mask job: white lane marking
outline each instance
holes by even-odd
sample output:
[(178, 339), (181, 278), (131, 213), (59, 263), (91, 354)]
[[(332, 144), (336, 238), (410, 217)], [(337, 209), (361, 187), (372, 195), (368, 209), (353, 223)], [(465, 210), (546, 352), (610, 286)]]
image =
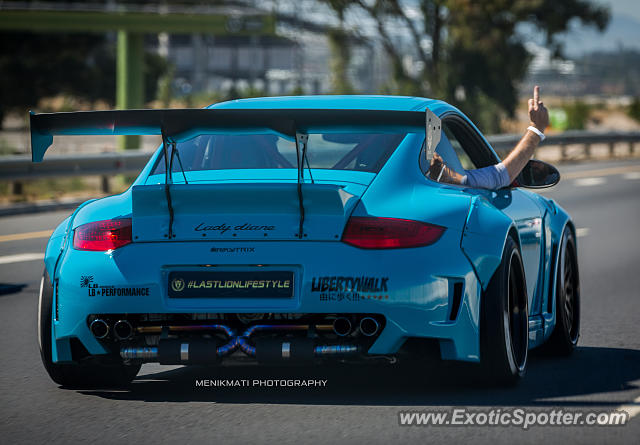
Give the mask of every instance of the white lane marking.
[(576, 231), (576, 236), (578, 237), (582, 237), (587, 236), (590, 230), (591, 229), (584, 227), (586, 228), (577, 228)]
[(0, 264), (7, 264), (21, 262), (37, 260), (43, 260), (45, 254), (41, 253), (26, 253), (24, 254), (20, 254), (4, 256), (0, 257)]
[(640, 397), (636, 397), (631, 404), (621, 405), (623, 406), (618, 407), (618, 410), (626, 411), (629, 415), (629, 419), (630, 419), (639, 414), (640, 414)]
[(640, 172), (630, 172), (625, 174), (624, 173), (624, 178), (629, 180), (633, 180), (640, 179)]
[(606, 178), (602, 177), (589, 177), (585, 178), (580, 178), (575, 180), (574, 184), (577, 186), (593, 186), (600, 185), (606, 183)]
[(608, 168), (602, 168), (589, 170), (566, 172), (561, 173), (561, 178), (566, 179), (573, 179), (591, 177), (599, 176), (618, 175), (629, 172), (634, 172), (638, 171), (638, 165), (631, 165), (629, 166), (616, 167)]

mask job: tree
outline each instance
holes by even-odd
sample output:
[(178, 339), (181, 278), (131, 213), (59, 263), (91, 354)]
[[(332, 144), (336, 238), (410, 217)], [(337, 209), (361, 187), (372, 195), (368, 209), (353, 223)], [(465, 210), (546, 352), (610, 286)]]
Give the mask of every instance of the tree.
[(640, 98), (636, 97), (629, 106), (627, 112), (629, 116), (637, 121), (640, 121)]
[[(10, 112), (26, 112), (27, 109), (35, 107), (41, 98), (62, 94), (73, 96), (92, 101), (103, 100), (113, 104), (115, 100), (115, 46), (109, 43), (104, 34), (75, 33), (71, 34), (59, 33), (3, 32), (0, 36), (0, 126), (3, 114)], [(164, 59), (154, 54), (145, 54), (145, 100), (155, 99), (157, 81), (167, 68), (167, 64)]]
[(96, 35), (70, 35), (62, 34), (54, 35), (19, 32), (7, 32), (0, 35), (0, 116), (9, 111), (24, 110), (37, 104), (38, 99), (60, 92), (66, 92), (78, 88), (90, 88), (93, 83), (88, 81), (89, 76), (85, 59), (101, 42), (101, 37)]
[(567, 125), (566, 129), (571, 130), (584, 130), (591, 112), (591, 107), (583, 101), (574, 101), (574, 102), (566, 104), (563, 107), (567, 117)]
[[(349, 0), (349, 7), (365, 12), (376, 24), (379, 39), (389, 56), (393, 77), (391, 88), (394, 93), (429, 95), (443, 99), (460, 107), (488, 132), (499, 131), (500, 117), (513, 114), (517, 103), (517, 84), (525, 77), (530, 57), (524, 46), (525, 40), (536, 36), (522, 36), (519, 27), (524, 24), (540, 35), (557, 56), (563, 51), (558, 38), (575, 18), (602, 31), (608, 22), (609, 11), (589, 0), (416, 0), (410, 3), (399, 0)], [(403, 51), (392, 37), (390, 26), (393, 20), (402, 24), (413, 43), (414, 55), (425, 68), (416, 76), (402, 62)], [(410, 17), (408, 6), (414, 6)]]
[(350, 94), (354, 92), (353, 87), (348, 77), (348, 69), (351, 58), (350, 38), (350, 34), (344, 29), (345, 13), (350, 4), (350, 0), (320, 0), (329, 6), (337, 15), (339, 22), (339, 27), (331, 28), (328, 32), (329, 47), (331, 55), (330, 66), (330, 70), (332, 75), (331, 82), (332, 91), (337, 94)]

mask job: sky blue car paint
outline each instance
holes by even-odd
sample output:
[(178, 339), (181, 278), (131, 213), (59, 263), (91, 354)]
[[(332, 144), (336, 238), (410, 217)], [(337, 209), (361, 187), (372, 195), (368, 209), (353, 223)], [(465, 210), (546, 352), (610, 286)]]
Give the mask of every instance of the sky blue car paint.
[[(131, 187), (123, 193), (85, 204), (56, 229), (47, 248), (45, 263), (50, 274), (57, 277), (61, 301), (59, 320), (53, 322), (54, 362), (71, 361), (68, 339), (77, 337), (91, 354), (105, 354), (105, 349), (89, 332), (85, 316), (94, 313), (266, 312), (381, 313), (387, 317), (386, 327), (368, 352), (372, 354), (395, 353), (409, 336), (439, 338), (443, 359), (479, 361), (480, 300), (484, 288), (498, 265), (508, 231), (518, 223), (499, 208), (506, 203), (460, 187), (435, 183), (425, 178), (419, 169), (418, 158), (424, 135), (412, 130), (392, 155), (379, 173), (313, 170), (312, 174), (319, 184), (339, 184), (357, 199), (341, 209), (343, 221), (350, 214), (357, 216), (382, 216), (420, 220), (447, 227), (439, 242), (427, 247), (371, 252), (343, 244), (338, 239), (330, 240), (329, 231), (320, 236), (323, 242), (300, 240), (275, 240), (269, 241), (216, 239), (216, 243), (231, 243), (235, 246), (258, 246), (259, 250), (250, 258), (215, 256), (209, 250), (211, 243), (195, 243), (176, 232), (177, 239), (171, 242), (134, 243), (111, 252), (88, 252), (72, 249), (70, 240), (63, 244), (66, 232), (70, 235), (79, 225), (99, 220), (133, 216), (138, 237), (162, 226), (154, 218), (166, 208), (166, 203), (154, 194), (152, 184), (163, 183), (164, 175), (149, 176), (162, 150), (157, 150)], [(214, 309), (207, 301), (177, 301), (167, 298), (168, 257), (171, 264), (225, 264), (236, 271), (250, 264), (279, 264), (292, 270), (296, 277), (296, 298), (286, 302), (243, 301), (220, 301)], [(565, 211), (536, 195), (525, 200), (526, 191), (512, 190), (512, 200), (504, 207), (513, 215), (525, 212), (533, 203), (538, 207), (544, 230), (541, 242), (545, 253), (540, 260), (532, 306), (539, 314), (532, 314), (530, 324), (536, 333), (529, 346), (537, 346), (549, 336), (555, 322), (555, 314), (544, 310), (555, 297), (555, 287), (548, 284), (556, 278), (557, 260), (551, 256), (553, 246), (558, 246), (563, 228), (571, 222)], [(441, 117), (449, 113), (459, 114), (474, 128), (473, 123), (455, 108), (443, 102), (428, 99), (378, 96), (345, 96), (252, 99), (216, 104), (211, 108), (314, 108), (404, 110), (431, 110)], [(320, 302), (310, 293), (312, 277), (344, 273), (390, 276), (389, 299), (360, 302)], [(120, 286), (148, 287), (149, 295), (142, 297), (90, 297), (80, 285), (80, 276), (91, 273), (94, 282)], [(224, 185), (236, 184), (243, 173), (236, 171), (187, 172), (188, 181), (203, 182), (201, 190), (215, 190), (214, 184)], [(456, 320), (447, 321), (450, 287), (452, 282), (464, 282), (463, 298)], [(259, 176), (263, 182), (295, 183), (297, 172), (269, 170)], [(157, 209), (142, 204), (140, 216), (132, 211), (139, 186), (140, 196), (155, 202)], [(185, 194), (177, 202), (194, 214), (198, 203)], [(46, 143), (48, 135), (36, 135), (36, 144)], [(182, 175), (174, 175), (175, 187), (182, 181)], [(318, 233), (322, 228), (310, 227), (310, 232)], [(520, 201), (513, 206), (515, 193)]]

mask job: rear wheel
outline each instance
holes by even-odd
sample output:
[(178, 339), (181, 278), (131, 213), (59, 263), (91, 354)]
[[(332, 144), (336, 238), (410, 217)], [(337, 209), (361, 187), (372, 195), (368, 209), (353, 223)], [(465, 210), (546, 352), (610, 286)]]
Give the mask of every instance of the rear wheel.
[(481, 348), (481, 364), (488, 380), (501, 384), (515, 384), (525, 373), (528, 354), (528, 310), (524, 271), (520, 254), (517, 244), (510, 235), (506, 241), (501, 262), (482, 297), (481, 306), (480, 344)]
[(125, 386), (133, 380), (140, 369), (140, 365), (129, 366), (122, 364), (98, 364), (90, 363), (68, 364), (58, 364), (52, 362), (52, 326), (53, 286), (45, 268), (41, 282), (38, 312), (38, 338), (42, 362), (51, 379), (56, 383), (63, 386), (72, 388), (77, 387), (116, 387)]
[(553, 333), (541, 350), (556, 355), (571, 355), (578, 342), (580, 327), (580, 290), (577, 258), (574, 237), (572, 231), (565, 227), (559, 252), (556, 282), (556, 323)]

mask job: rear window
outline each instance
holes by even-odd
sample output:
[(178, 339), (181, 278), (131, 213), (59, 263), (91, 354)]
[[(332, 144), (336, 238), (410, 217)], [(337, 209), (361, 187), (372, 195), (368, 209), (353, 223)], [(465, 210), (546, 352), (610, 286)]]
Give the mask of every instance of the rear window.
[[(296, 151), (295, 142), (273, 134), (247, 134), (243, 135), (201, 135), (182, 143), (176, 144), (183, 169), (188, 171), (239, 169), (263, 169), (296, 168)], [(307, 149), (307, 156), (310, 168), (319, 169), (351, 170), (377, 173), (403, 139), (406, 134), (361, 134), (327, 133), (325, 134), (309, 134)], [(160, 155), (151, 174), (165, 173), (164, 155)], [(173, 166), (175, 173), (180, 171), (179, 164), (176, 156)]]

